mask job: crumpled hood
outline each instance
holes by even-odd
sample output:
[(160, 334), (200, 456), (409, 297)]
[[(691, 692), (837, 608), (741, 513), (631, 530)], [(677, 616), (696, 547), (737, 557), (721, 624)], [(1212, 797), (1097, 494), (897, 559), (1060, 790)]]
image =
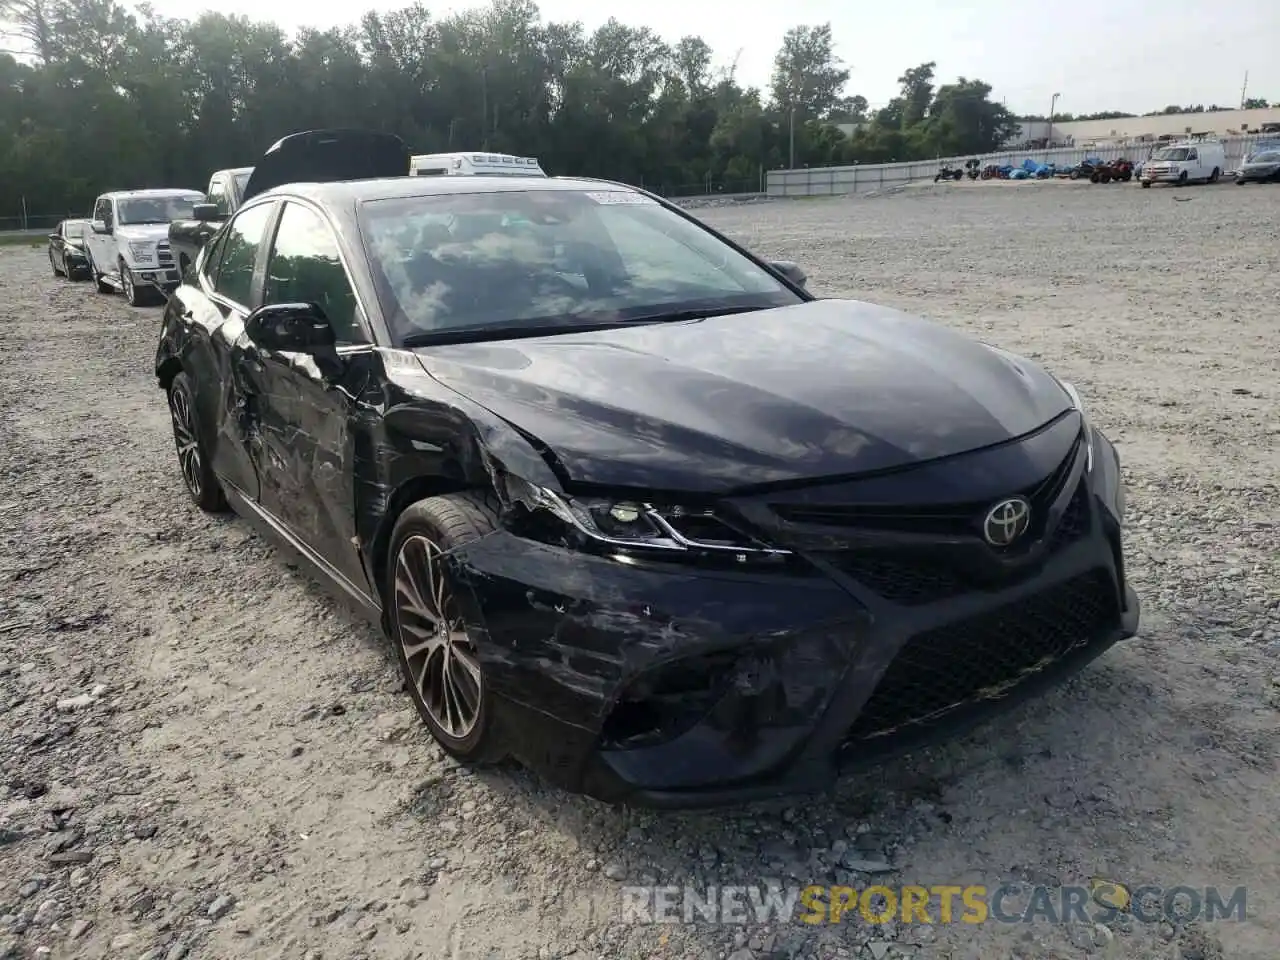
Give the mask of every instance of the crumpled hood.
[(128, 242), (156, 242), (169, 239), (169, 223), (163, 224), (134, 224), (118, 226), (114, 231), (114, 235), (119, 239)]
[(426, 370), (442, 383), (477, 402), (545, 445), (574, 483), (720, 494), (747, 485), (801, 480), (889, 469), (992, 445), (1033, 431), (1071, 407), (1065, 391), (1038, 365), (1002, 353), (943, 327), (882, 306), (848, 300), (820, 300), (795, 306), (696, 321), (489, 343), (425, 347), (417, 351)]

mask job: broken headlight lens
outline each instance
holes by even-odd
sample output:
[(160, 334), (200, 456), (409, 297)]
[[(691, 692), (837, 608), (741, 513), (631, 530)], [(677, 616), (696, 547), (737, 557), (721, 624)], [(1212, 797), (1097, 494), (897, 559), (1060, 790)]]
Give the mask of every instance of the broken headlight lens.
[(680, 556), (714, 556), (736, 563), (782, 560), (791, 556), (791, 551), (770, 547), (708, 509), (677, 506), (661, 506), (640, 500), (633, 500), (567, 496), (534, 485), (525, 485), (521, 498), (531, 513), (543, 513), (559, 520), (568, 533), (584, 546), (617, 554), (643, 553), (675, 559)]

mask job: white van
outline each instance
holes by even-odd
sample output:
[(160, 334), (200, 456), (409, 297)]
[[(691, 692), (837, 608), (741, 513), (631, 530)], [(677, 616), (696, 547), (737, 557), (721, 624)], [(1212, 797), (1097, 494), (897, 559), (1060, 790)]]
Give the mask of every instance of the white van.
[(546, 177), (536, 158), (500, 154), (457, 152), (412, 156), (410, 164), (410, 176), (505, 176)]
[(1197, 140), (1166, 145), (1156, 149), (1142, 167), (1140, 182), (1145, 189), (1153, 183), (1172, 183), (1183, 185), (1192, 182), (1216, 183), (1226, 168), (1225, 145), (1219, 140)]

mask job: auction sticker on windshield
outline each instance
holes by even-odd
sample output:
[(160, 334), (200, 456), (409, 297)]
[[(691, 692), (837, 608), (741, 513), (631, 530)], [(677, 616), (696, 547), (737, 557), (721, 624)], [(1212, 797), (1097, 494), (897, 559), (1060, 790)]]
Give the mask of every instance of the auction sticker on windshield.
[(600, 204), (652, 204), (656, 201), (643, 195), (624, 191), (605, 191), (601, 192), (589, 192), (585, 195)]

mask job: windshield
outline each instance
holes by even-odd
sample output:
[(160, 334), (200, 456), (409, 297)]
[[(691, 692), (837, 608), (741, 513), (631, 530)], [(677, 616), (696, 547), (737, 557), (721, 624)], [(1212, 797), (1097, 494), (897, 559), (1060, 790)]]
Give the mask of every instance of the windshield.
[(1275, 163), (1280, 162), (1280, 150), (1270, 150), (1257, 153), (1250, 158), (1250, 162), (1259, 163)]
[(204, 199), (198, 194), (123, 198), (117, 201), (117, 221), (118, 225), (167, 223), (173, 220), (192, 218), (194, 205)]
[(1188, 148), (1163, 148), (1158, 150), (1153, 154), (1152, 159), (1160, 161), (1182, 161), (1188, 158)]
[(691, 312), (730, 312), (796, 304), (803, 301), (774, 277), (706, 231), (647, 197), (626, 190), (517, 190), (376, 200), (361, 205), (360, 222), (381, 304), (397, 341), (418, 335), (491, 328), (498, 337), (523, 328), (577, 328)]
[(68, 221), (64, 223), (64, 236), (68, 239), (83, 239), (84, 235), (85, 225), (85, 221)]

